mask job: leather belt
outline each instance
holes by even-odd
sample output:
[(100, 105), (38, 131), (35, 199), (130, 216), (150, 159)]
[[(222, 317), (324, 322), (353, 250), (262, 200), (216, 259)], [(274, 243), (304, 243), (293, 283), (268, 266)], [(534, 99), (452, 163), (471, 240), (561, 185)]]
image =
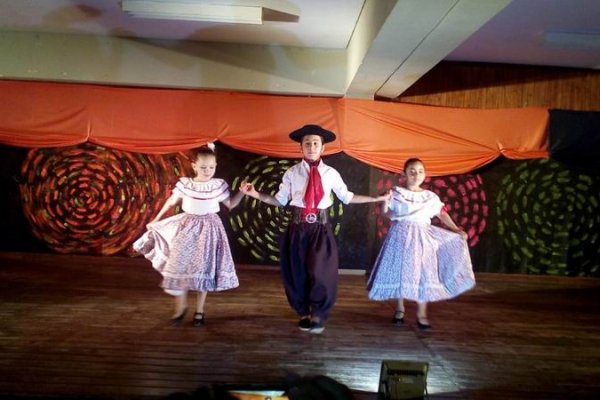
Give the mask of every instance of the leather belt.
[(317, 223), (324, 224), (329, 221), (328, 216), (327, 209), (318, 209), (313, 212), (307, 211), (306, 209), (297, 207), (292, 207), (292, 223), (297, 224), (305, 223), (312, 224)]

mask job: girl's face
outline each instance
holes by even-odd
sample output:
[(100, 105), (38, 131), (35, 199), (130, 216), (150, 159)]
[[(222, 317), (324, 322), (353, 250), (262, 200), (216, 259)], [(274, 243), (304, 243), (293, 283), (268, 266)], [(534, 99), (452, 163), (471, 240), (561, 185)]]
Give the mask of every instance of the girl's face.
[(315, 161), (319, 159), (324, 150), (324, 145), (323, 145), (321, 136), (317, 135), (305, 135), (302, 139), (301, 145), (303, 156), (306, 160), (311, 161)]
[(216, 162), (216, 157), (212, 155), (200, 155), (195, 159), (197, 160), (191, 164), (196, 174), (195, 179), (196, 181), (205, 182), (209, 181), (213, 177), (215, 173), (217, 163)]
[(420, 162), (414, 162), (409, 164), (405, 170), (406, 179), (406, 183), (408, 188), (414, 188), (418, 187), (422, 184), (425, 179), (426, 175), (424, 165)]

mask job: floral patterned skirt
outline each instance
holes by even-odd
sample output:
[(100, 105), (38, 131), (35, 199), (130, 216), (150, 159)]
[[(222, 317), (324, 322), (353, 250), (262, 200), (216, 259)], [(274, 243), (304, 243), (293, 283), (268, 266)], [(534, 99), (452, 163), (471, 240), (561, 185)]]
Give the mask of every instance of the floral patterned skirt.
[(452, 298), (476, 286), (467, 242), (458, 234), (436, 226), (400, 221), (393, 222), (377, 258), (367, 286), (369, 299), (380, 300), (403, 298), (421, 302), (430, 302)]
[(219, 291), (236, 288), (239, 284), (229, 244), (223, 224), (217, 214), (198, 215), (185, 213), (181, 213), (154, 223), (144, 235), (134, 242), (133, 248), (152, 262), (152, 266), (164, 277), (161, 286), (168, 294), (179, 295), (186, 290), (203, 291)]

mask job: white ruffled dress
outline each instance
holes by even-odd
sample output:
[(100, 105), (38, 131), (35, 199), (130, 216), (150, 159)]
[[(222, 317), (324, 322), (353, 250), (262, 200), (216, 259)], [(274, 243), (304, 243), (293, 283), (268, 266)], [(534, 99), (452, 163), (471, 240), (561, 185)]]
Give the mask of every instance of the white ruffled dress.
[(152, 262), (152, 266), (163, 276), (161, 287), (170, 295), (180, 295), (184, 290), (201, 291), (219, 291), (236, 288), (239, 284), (227, 236), (222, 222), (218, 215), (219, 203), (230, 197), (229, 187), (224, 180), (215, 178), (207, 182), (196, 182), (185, 176), (175, 186), (173, 193), (182, 197), (182, 213), (161, 220), (151, 225), (148, 231), (133, 244), (133, 248)]
[(389, 214), (392, 223), (373, 268), (367, 286), (369, 299), (382, 300), (402, 298), (422, 302), (431, 302), (453, 298), (476, 286), (467, 242), (458, 234), (443, 228), (431, 225), (431, 219), (440, 213), (444, 205), (436, 194), (427, 190), (415, 192), (401, 187), (394, 187), (390, 201)]

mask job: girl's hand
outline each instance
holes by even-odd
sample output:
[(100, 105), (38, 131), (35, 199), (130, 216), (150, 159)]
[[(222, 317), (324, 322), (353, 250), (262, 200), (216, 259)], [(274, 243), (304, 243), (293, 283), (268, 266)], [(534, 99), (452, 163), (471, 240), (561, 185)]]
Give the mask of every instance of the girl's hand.
[(250, 183), (245, 180), (241, 182), (240, 186), (240, 190), (242, 193), (251, 197), (257, 198), (258, 197), (258, 193), (255, 189), (252, 183)]
[(149, 222), (146, 226), (146, 227), (148, 230), (152, 228), (155, 223), (158, 221), (155, 220), (153, 220)]
[(468, 234), (464, 231), (461, 229), (459, 229), (459, 230), (455, 232), (457, 233), (465, 240), (469, 239), (468, 238)]

